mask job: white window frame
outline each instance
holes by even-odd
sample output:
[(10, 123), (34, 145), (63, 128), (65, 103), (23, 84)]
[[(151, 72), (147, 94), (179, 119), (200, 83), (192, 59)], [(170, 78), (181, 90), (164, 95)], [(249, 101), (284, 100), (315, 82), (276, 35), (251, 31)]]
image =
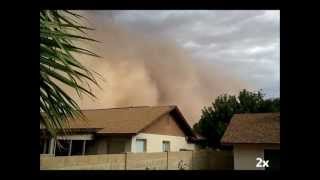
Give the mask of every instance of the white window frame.
[[(59, 140), (69, 140), (70, 142), (67, 148), (68, 148), (68, 156), (71, 156), (72, 148), (72, 140), (79, 140), (83, 141), (82, 146), (82, 155), (85, 155), (86, 147), (86, 141), (89, 140), (94, 140), (93, 135), (89, 134), (85, 134), (87, 135), (75, 135), (57, 136), (58, 141)], [(51, 138), (49, 146), (49, 154), (51, 154), (55, 155), (56, 153), (57, 143), (55, 139), (53, 138)]]
[(136, 148), (136, 152), (138, 152), (137, 149), (138, 149), (137, 146), (137, 142), (139, 141), (143, 141), (144, 143), (143, 151), (141, 152), (139, 150), (139, 154), (140, 153), (147, 152), (147, 140), (146, 139), (138, 138), (140, 139), (136, 139), (136, 143), (135, 144)]
[[(165, 140), (163, 141), (162, 142), (162, 151), (165, 152), (170, 152), (170, 147), (171, 149), (170, 145), (171, 145), (170, 141)], [(166, 151), (165, 148), (166, 144), (168, 149)]]

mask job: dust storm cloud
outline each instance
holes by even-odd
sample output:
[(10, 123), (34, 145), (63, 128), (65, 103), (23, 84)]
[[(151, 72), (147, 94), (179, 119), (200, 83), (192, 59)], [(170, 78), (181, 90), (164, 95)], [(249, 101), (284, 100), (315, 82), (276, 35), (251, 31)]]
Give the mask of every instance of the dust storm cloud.
[(244, 88), (251, 88), (248, 84), (232, 76), (232, 72), (228, 72), (228, 70), (213, 64), (206, 63), (200, 59), (196, 59), (186, 50), (176, 45), (175, 41), (156, 37), (150, 38), (143, 35), (142, 33), (130, 31), (114, 22), (111, 17), (102, 18), (94, 12), (78, 12), (85, 16), (88, 20), (88, 26), (92, 27), (96, 29), (87, 35), (101, 42), (80, 45), (93, 51), (103, 58), (97, 58), (81, 55), (75, 55), (84, 65), (100, 74), (104, 79), (97, 78), (102, 89), (91, 85), (92, 91), (96, 96), (96, 100), (85, 96), (79, 98), (75, 92), (65, 87), (67, 91), (79, 104), (82, 109), (96, 109), (129, 106), (138, 106), (173, 105), (177, 105), (191, 125), (199, 120), (203, 106), (210, 105), (214, 98), (224, 93), (228, 93), (233, 94)]

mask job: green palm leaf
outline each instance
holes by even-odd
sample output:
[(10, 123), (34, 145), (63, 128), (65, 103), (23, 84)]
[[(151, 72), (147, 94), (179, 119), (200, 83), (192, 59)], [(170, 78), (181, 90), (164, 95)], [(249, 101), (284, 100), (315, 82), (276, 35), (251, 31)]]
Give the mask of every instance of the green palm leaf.
[[(42, 10), (40, 13), (40, 121), (48, 130), (53, 137), (56, 137), (58, 130), (68, 134), (68, 119), (80, 117), (81, 119), (85, 119), (84, 115), (81, 112), (79, 107), (75, 101), (57, 85), (58, 81), (72, 88), (81, 96), (81, 94), (85, 94), (91, 97), (95, 97), (93, 93), (90, 90), (89, 82), (91, 82), (95, 85), (99, 86), (92, 73), (77, 60), (73, 56), (71, 53), (78, 53), (96, 57), (100, 57), (98, 55), (86, 49), (81, 48), (74, 45), (74, 41), (86, 41), (99, 42), (86, 36), (86, 30), (94, 30), (92, 29), (81, 25), (79, 22), (83, 17), (74, 13), (69, 11), (49, 10)], [(87, 83), (88, 88), (82, 87), (81, 83)]]

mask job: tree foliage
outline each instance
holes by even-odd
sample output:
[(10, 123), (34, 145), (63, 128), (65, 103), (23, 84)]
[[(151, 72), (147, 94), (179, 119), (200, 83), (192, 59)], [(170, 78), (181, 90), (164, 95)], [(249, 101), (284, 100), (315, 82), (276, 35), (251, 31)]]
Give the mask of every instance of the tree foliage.
[[(65, 120), (69, 117), (84, 117), (81, 113), (80, 109), (76, 102), (67, 94), (64, 91), (57, 83), (58, 82), (62, 83), (76, 91), (78, 95), (85, 94), (94, 97), (90, 90), (89, 82), (98, 85), (91, 71), (90, 71), (79, 62), (71, 53), (76, 53), (99, 57), (98, 55), (88, 50), (79, 47), (75, 45), (74, 41), (96, 41), (85, 36), (85, 30), (91, 30), (90, 28), (82, 26), (79, 22), (83, 17), (70, 11), (46, 10), (42, 10), (40, 13), (40, 122), (48, 129), (52, 136), (56, 136), (56, 129), (64, 129), (69, 123)], [(87, 83), (87, 88), (82, 85)]]
[(264, 96), (261, 91), (255, 92), (251, 92), (244, 89), (239, 94), (236, 98), (236, 96), (224, 94), (216, 98), (214, 102), (212, 102), (211, 106), (203, 108), (201, 117), (198, 123), (194, 124), (194, 131), (204, 136), (207, 140), (205, 145), (212, 147), (220, 147), (220, 140), (224, 133), (226, 128), (230, 121), (233, 115), (237, 113), (252, 113), (275, 112), (280, 112), (280, 98), (272, 99), (268, 99), (264, 100)]

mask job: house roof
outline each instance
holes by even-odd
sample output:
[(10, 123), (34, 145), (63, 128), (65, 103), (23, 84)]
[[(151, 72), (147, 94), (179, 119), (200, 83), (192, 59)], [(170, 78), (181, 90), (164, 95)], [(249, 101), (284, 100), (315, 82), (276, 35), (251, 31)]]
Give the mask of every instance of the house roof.
[(170, 113), (179, 118), (175, 118), (180, 126), (187, 135), (194, 135), (191, 128), (177, 107), (178, 106), (139, 106), (135, 107), (128, 107), (105, 109), (81, 110), (87, 119), (86, 120), (78, 119), (69, 119), (69, 129), (74, 130), (95, 129), (97, 134), (137, 134), (157, 120), (165, 114)]
[(249, 143), (263, 143), (280, 144), (280, 113), (247, 113), (245, 114), (235, 114), (232, 118), (221, 140), (221, 143), (226, 144)]

